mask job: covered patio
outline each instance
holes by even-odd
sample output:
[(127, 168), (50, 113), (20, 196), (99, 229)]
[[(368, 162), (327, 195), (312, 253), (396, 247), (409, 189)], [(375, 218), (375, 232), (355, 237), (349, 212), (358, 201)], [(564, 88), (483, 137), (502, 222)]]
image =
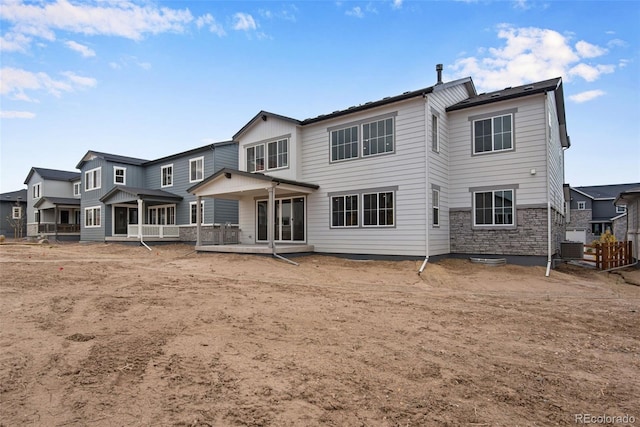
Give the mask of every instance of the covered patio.
[(37, 212), (37, 235), (45, 235), (54, 236), (56, 239), (60, 237), (71, 240), (79, 239), (80, 235), (80, 199), (75, 198), (53, 197), (42, 197), (33, 205)]
[[(313, 252), (314, 247), (306, 242), (306, 196), (318, 189), (317, 185), (279, 178), (259, 173), (251, 173), (234, 169), (224, 168), (205, 180), (186, 190), (196, 196), (198, 205), (206, 198), (228, 199), (241, 201), (239, 215), (245, 222), (240, 224), (240, 233), (239, 244), (225, 244), (215, 245), (205, 244), (201, 225), (200, 210), (197, 210), (196, 251), (209, 252), (267, 254)], [(244, 204), (244, 209), (250, 208), (251, 212), (242, 212)]]

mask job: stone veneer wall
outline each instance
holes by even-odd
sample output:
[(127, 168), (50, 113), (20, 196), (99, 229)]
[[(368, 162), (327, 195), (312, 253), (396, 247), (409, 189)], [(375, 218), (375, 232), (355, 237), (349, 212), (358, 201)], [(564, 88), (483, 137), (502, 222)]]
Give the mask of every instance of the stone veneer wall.
[(28, 224), (27, 225), (27, 236), (32, 237), (38, 236), (38, 224), (36, 223), (30, 223)]
[(613, 222), (613, 228), (612, 232), (614, 235), (617, 241), (623, 241), (627, 240), (627, 221), (628, 215), (625, 215), (620, 218), (614, 221)]
[[(508, 230), (472, 229), (472, 211), (450, 211), (450, 220), (451, 253), (501, 255), (547, 256), (547, 208), (530, 208), (528, 209), (517, 209), (517, 228)], [(559, 253), (560, 243), (565, 237), (565, 231), (564, 216), (554, 210), (552, 216), (552, 246), (555, 253)]]
[(590, 244), (594, 240), (596, 240), (596, 236), (592, 234), (590, 221), (592, 217), (592, 209), (587, 209), (583, 210), (571, 209), (570, 213), (570, 217), (571, 221), (567, 222), (566, 227), (569, 230), (575, 229), (578, 230), (586, 230), (586, 244)]

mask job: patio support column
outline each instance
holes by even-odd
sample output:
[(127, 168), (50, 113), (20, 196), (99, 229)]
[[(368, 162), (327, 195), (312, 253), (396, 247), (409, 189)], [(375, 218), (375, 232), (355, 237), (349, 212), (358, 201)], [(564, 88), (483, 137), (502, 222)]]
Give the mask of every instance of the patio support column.
[(201, 246), (201, 227), (202, 217), (201, 219), (202, 214), (200, 206), (201, 206), (202, 202), (202, 198), (199, 194), (196, 199), (197, 200), (196, 207), (196, 246)]
[(140, 197), (137, 201), (138, 215), (138, 238), (142, 239), (142, 234), (143, 214), (143, 201)]
[(267, 228), (269, 244), (269, 248), (274, 249), (274, 220), (275, 192), (275, 183), (272, 183), (271, 187), (267, 188), (267, 190), (269, 195), (268, 199), (267, 214)]
[(55, 205), (54, 210), (54, 230), (55, 238), (57, 241), (58, 233), (58, 216), (59, 214), (58, 207), (59, 206)]

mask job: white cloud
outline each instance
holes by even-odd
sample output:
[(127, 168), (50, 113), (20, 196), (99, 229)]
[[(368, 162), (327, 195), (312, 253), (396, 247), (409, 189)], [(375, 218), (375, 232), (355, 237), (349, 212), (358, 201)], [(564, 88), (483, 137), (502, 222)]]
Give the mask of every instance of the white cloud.
[(296, 22), (297, 18), (298, 8), (294, 5), (287, 6), (283, 6), (283, 8), (279, 10), (273, 11), (275, 10), (262, 9), (258, 12), (262, 17), (270, 20), (279, 19), (292, 22)]
[(530, 9), (531, 7), (527, 0), (517, 0), (513, 1), (513, 6), (515, 9), (526, 10)]
[(4, 36), (0, 36), (0, 51), (9, 52), (25, 52), (27, 51), (32, 39), (22, 34), (18, 34), (9, 32)]
[(393, 0), (392, 2), (392, 6), (394, 9), (398, 9), (402, 7), (403, 4), (403, 0)]
[(8, 67), (0, 69), (0, 94), (11, 98), (9, 99), (33, 102), (38, 102), (26, 94), (26, 91), (44, 91), (54, 96), (59, 97), (65, 92), (72, 92), (78, 89), (96, 86), (97, 81), (92, 78), (80, 76), (72, 72), (64, 72), (60, 74), (66, 79), (55, 79), (43, 72), (35, 73), (21, 69)]
[(581, 78), (590, 82), (595, 80), (603, 74), (615, 72), (615, 67), (611, 65), (587, 64), (581, 62), (582, 58), (590, 58), (605, 54), (607, 50), (582, 40), (572, 46), (570, 37), (553, 30), (533, 27), (518, 28), (507, 25), (499, 25), (497, 37), (505, 42), (502, 46), (479, 50), (475, 56), (466, 56), (456, 60), (452, 67), (453, 78), (472, 76), (480, 92), (496, 90), (510, 86), (515, 86), (556, 77), (563, 77), (568, 81), (572, 78)]
[(569, 96), (569, 99), (574, 102), (579, 103), (590, 101), (599, 97), (605, 95), (605, 92), (601, 90), (589, 90), (591, 91), (586, 91), (578, 94)]
[(628, 45), (627, 44), (624, 40), (618, 39), (611, 39), (607, 44), (607, 45), (609, 48), (620, 47), (625, 47)]
[(348, 16), (353, 16), (359, 18), (363, 18), (364, 16), (364, 14), (362, 10), (359, 6), (357, 6), (344, 12)]
[(39, 2), (26, 3), (22, 0), (4, 0), (2, 6), (2, 19), (12, 25), (11, 32), (25, 37), (29, 36), (43, 38), (47, 40), (55, 40), (55, 32), (60, 30), (89, 35), (98, 35), (117, 36), (140, 41), (146, 34), (157, 34), (167, 32), (181, 32), (194, 19), (188, 9), (180, 10), (157, 6), (147, 3), (140, 5), (126, 0), (120, 1), (101, 1), (97, 0), (84, 3), (72, 3), (67, 0), (57, 0), (51, 3)]
[(211, 32), (221, 37), (227, 35), (222, 25), (218, 24), (215, 19), (212, 15), (208, 13), (202, 16), (201, 16), (196, 19), (196, 25), (198, 29), (206, 26), (209, 30)]
[(68, 48), (75, 51), (80, 53), (83, 57), (93, 57), (96, 55), (94, 51), (87, 46), (81, 44), (74, 41), (68, 41), (64, 43)]
[(5, 119), (32, 119), (36, 117), (35, 113), (24, 111), (0, 111), (0, 118)]
[(618, 65), (619, 68), (623, 68), (627, 66), (631, 61), (627, 59), (620, 59)]
[(586, 58), (592, 58), (596, 57), (601, 56), (607, 53), (607, 50), (596, 45), (591, 44), (587, 42), (581, 40), (581, 41), (577, 42), (575, 46), (578, 53), (581, 57)]
[(233, 29), (236, 30), (248, 31), (257, 29), (257, 25), (253, 17), (249, 14), (241, 13), (240, 12), (235, 14), (233, 18), (234, 20)]

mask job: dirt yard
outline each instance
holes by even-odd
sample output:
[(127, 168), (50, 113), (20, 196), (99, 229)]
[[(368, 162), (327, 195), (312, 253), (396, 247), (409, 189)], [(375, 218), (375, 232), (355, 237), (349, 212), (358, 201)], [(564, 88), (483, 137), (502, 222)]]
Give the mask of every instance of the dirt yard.
[[(0, 245), (0, 426), (20, 426), (517, 426), (576, 425), (576, 415), (633, 417), (640, 425), (640, 287), (628, 284), (620, 274), (604, 274), (564, 265), (545, 279), (544, 268), (512, 266), (488, 267), (454, 259), (428, 265), (422, 277), (416, 274), (421, 262), (355, 261), (317, 255), (298, 258), (299, 267), (272, 258), (246, 255), (195, 254), (191, 247), (181, 245), (146, 248), (111, 244), (44, 246)], [(626, 274), (626, 281), (639, 283), (639, 270)]]

